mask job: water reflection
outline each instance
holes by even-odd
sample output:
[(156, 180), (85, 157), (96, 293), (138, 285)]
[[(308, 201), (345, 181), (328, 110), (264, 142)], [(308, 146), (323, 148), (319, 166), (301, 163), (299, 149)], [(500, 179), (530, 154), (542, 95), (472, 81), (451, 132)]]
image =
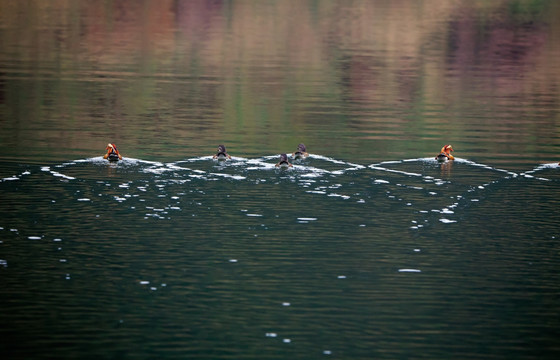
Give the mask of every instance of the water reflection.
[[(64, 357), (94, 357), (231, 358), (461, 358), (556, 357), (558, 278), (556, 199), (559, 179), (557, 149), (559, 83), (557, 2), (524, 0), (494, 2), (450, 1), (397, 2), (277, 1), (121, 1), (0, 2), (0, 215), (0, 257), (3, 354), (15, 358)], [(274, 167), (280, 153), (289, 153), (303, 141), (312, 155), (284, 171)], [(125, 159), (112, 165), (100, 158), (107, 141), (117, 143)], [(440, 164), (432, 158), (445, 142), (454, 144), (457, 160)], [(225, 143), (233, 158), (223, 163), (212, 161), (216, 145)]]
[[(3, 42), (7, 50), (1, 55), (4, 104), (2, 149), (5, 157), (15, 156), (14, 144), (26, 147), (26, 158), (74, 158), (94, 151), (109, 138), (143, 159), (147, 155), (170, 161), (181, 155), (202, 155), (205, 147), (219, 139), (225, 139), (246, 156), (262, 156), (264, 147), (276, 151), (292, 147), (294, 135), (320, 152), (367, 161), (405, 158), (409, 152), (428, 153), (443, 140), (460, 144), (465, 156), (507, 164), (523, 162), (522, 168), (538, 159), (551, 161), (558, 143), (550, 131), (558, 120), (558, 75), (556, 38), (559, 32), (552, 15), (558, 10), (555, 2), (510, 1), (492, 4), (432, 0), (421, 4), (394, 4), (380, 1), (346, 4), (334, 2), (304, 3), (287, 2), (254, 4), (243, 2), (81, 2), (64, 5), (31, 1), (24, 4), (2, 3)], [(53, 144), (66, 143), (66, 153)], [(28, 27), (19, 27), (23, 23), (36, 24)]]

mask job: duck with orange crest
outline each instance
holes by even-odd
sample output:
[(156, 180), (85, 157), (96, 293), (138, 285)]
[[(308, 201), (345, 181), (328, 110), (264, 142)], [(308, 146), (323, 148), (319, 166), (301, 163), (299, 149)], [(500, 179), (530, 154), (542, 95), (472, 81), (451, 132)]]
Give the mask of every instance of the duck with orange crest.
[(298, 146), (298, 148), (293, 154), (292, 152), (292, 157), (295, 159), (303, 159), (309, 156), (308, 152), (306, 150), (306, 146), (302, 143), (301, 142)]
[(111, 162), (115, 162), (123, 159), (119, 152), (115, 144), (113, 143), (109, 143), (106, 148), (107, 152), (102, 158), (106, 159)]
[(217, 159), (219, 161), (224, 161), (228, 159), (231, 159), (231, 157), (227, 152), (225, 145), (219, 144), (221, 145), (218, 145), (217, 153), (213, 156), (213, 159)]
[(444, 162), (450, 160), (454, 160), (453, 154), (452, 156), (451, 153), (453, 150), (452, 146), (450, 145), (446, 145), (444, 146), (443, 146), (439, 154), (435, 157), (436, 160), (440, 162)]
[(280, 168), (283, 169), (288, 169), (288, 168), (293, 166), (290, 162), (289, 164), (288, 158), (286, 154), (281, 154), (280, 157), (279, 161), (275, 166)]

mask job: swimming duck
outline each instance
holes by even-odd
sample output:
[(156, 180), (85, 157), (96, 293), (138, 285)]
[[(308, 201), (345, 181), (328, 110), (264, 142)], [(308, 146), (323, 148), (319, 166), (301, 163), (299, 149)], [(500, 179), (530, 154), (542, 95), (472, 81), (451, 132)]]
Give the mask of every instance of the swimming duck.
[(453, 149), (451, 145), (446, 145), (444, 146), (443, 146), (440, 152), (435, 158), (437, 160), (441, 162), (443, 162), (449, 160), (454, 160), (454, 157), (449, 153), (453, 151)]
[(281, 153), (280, 158), (279, 162), (274, 166), (284, 169), (286, 169), (293, 166), (290, 162), (289, 164), (288, 158), (286, 154), (282, 154)]
[(104, 156), (103, 158), (106, 159), (111, 162), (115, 162), (119, 160), (122, 160), (122, 157), (119, 152), (115, 144), (113, 143), (109, 143), (106, 148), (107, 152)]
[(217, 153), (213, 156), (213, 159), (217, 159), (219, 161), (224, 161), (227, 159), (231, 159), (231, 156), (227, 153), (226, 148), (225, 146), (220, 144), (221, 145), (218, 145)]
[(300, 143), (296, 152), (295, 151), (292, 155), (294, 159), (302, 159), (310, 155), (306, 152), (306, 146), (302, 143)]

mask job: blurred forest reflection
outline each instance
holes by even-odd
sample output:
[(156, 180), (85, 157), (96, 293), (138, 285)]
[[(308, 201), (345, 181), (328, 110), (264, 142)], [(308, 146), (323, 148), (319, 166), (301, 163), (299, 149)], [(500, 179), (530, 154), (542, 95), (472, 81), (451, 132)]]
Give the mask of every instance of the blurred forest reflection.
[(429, 0), (420, 2), (398, 1), (120, 1), (0, 1), (0, 102), (1, 148), (6, 159), (21, 153), (15, 147), (24, 147), (29, 160), (97, 155), (108, 140), (117, 142), (125, 154), (166, 159), (210, 153), (218, 142), (227, 142), (234, 153), (250, 156), (289, 151), (304, 140), (314, 152), (367, 161), (432, 154), (444, 143), (454, 143), (464, 157), (491, 158), (497, 162), (554, 160), (560, 146), (560, 67), (559, 63), (560, 3), (546, 0), (478, 1)]

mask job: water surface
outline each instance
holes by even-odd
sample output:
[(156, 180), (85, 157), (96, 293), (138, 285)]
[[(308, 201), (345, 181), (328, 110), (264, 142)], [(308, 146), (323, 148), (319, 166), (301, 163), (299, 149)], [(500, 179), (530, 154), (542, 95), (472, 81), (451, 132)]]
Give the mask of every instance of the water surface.
[[(80, 2), (0, 1), (0, 284), (0, 350), (10, 358), (184, 358), (235, 359), (557, 358), (560, 326), (557, 198), (560, 192), (559, 135), (558, 3), (552, 1), (454, 2), (433, 0), (420, 2), (262, 2), (130, 1)], [(312, 155), (286, 171), (274, 167), (281, 153), (291, 153), (303, 141)], [(116, 142), (125, 160), (109, 164), (102, 157), (106, 143)], [(438, 164), (433, 158), (446, 143), (453, 144), (456, 161)], [(210, 157), (222, 142), (234, 159), (219, 163)]]

